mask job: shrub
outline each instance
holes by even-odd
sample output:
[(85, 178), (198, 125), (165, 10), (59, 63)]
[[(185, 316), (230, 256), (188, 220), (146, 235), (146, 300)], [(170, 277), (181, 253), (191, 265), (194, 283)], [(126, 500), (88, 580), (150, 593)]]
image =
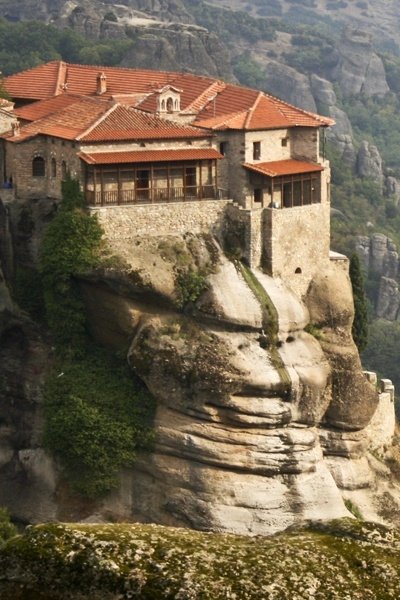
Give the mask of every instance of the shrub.
[(91, 345), (85, 354), (78, 358), (70, 357), (58, 361), (46, 383), (45, 392), (45, 428), (43, 440), (45, 446), (60, 462), (67, 480), (75, 490), (89, 497), (94, 497), (104, 494), (117, 484), (119, 471), (124, 466), (129, 466), (134, 461), (136, 448), (148, 448), (151, 440), (151, 421), (155, 402), (141, 383), (135, 380), (128, 366), (114, 355)]
[(17, 534), (17, 530), (15, 526), (10, 522), (10, 518), (8, 510), (0, 507), (0, 544)]
[(205, 276), (200, 272), (189, 270), (189, 271), (179, 274), (177, 278), (178, 296), (178, 306), (181, 307), (190, 302), (196, 302), (207, 287), (207, 282)]

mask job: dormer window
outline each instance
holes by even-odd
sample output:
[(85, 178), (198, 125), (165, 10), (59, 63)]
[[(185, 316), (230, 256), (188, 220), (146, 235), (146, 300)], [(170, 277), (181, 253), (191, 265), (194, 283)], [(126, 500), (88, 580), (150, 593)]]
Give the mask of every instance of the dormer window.
[(170, 114), (179, 113), (181, 109), (180, 106), (181, 96), (182, 90), (168, 85), (158, 91), (157, 108), (158, 113), (163, 113)]

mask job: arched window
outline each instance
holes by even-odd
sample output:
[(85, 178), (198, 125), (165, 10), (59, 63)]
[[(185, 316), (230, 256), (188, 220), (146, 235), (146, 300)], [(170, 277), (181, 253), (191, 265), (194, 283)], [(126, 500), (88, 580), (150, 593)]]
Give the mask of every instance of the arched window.
[(61, 174), (62, 180), (65, 180), (67, 176), (67, 166), (65, 161), (63, 160), (61, 163)]
[(165, 100), (162, 100), (161, 103), (161, 110), (164, 111), (165, 111)]
[(32, 159), (32, 176), (37, 177), (44, 177), (45, 175), (45, 161), (42, 157), (38, 156)]
[(166, 107), (168, 113), (172, 113), (173, 111), (173, 98), (169, 97), (167, 100)]
[(56, 160), (57, 159), (53, 158), (51, 160), (51, 177), (54, 178), (56, 177), (57, 173), (57, 167)]

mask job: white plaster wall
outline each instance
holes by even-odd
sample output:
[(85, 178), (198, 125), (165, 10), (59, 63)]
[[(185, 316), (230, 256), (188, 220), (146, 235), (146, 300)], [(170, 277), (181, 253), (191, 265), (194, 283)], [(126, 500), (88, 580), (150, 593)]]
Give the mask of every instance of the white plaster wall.
[[(279, 160), (285, 160), (291, 158), (291, 149), (292, 145), (290, 136), (287, 129), (278, 129), (280, 130), (260, 131), (251, 131), (245, 133), (245, 159), (243, 162), (253, 163), (274, 161)], [(258, 141), (261, 141), (261, 152), (260, 159), (256, 161), (253, 158), (253, 143)], [(286, 137), (288, 140), (286, 146), (282, 146), (281, 140)]]

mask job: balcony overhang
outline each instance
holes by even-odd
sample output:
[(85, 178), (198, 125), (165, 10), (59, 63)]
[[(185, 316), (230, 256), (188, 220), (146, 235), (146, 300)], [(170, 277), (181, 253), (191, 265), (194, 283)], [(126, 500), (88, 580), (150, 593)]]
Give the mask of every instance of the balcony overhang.
[(134, 163), (174, 162), (179, 161), (208, 160), (206, 159), (222, 159), (223, 155), (213, 148), (202, 148), (198, 149), (174, 149), (133, 151), (111, 152), (95, 152), (89, 153), (81, 152), (77, 155), (88, 165), (112, 165)]
[(270, 178), (279, 177), (290, 175), (295, 175), (305, 173), (320, 172), (324, 170), (323, 166), (314, 163), (310, 163), (293, 159), (267, 162), (254, 164), (248, 163), (244, 163), (242, 166), (247, 169), (256, 173), (270, 177)]

